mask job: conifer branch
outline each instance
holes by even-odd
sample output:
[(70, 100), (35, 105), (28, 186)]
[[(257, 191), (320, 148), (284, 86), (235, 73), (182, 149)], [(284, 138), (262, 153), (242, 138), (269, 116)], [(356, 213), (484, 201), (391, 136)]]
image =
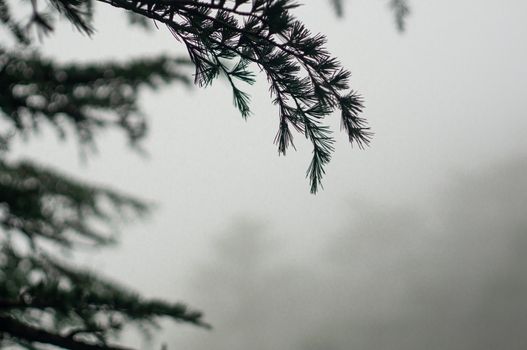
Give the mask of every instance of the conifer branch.
[(4, 333), (9, 336), (22, 339), (30, 344), (35, 342), (38, 343), (53, 345), (64, 349), (77, 350), (131, 350), (133, 349), (107, 344), (94, 344), (83, 341), (70, 336), (65, 336), (48, 331), (19, 321), (11, 317), (0, 315), (0, 334)]
[[(249, 115), (248, 96), (234, 83), (235, 79), (251, 84), (254, 80), (250, 74), (250, 63), (256, 64), (266, 75), (271, 87), (271, 93), (279, 111), (279, 130), (275, 138), (279, 153), (284, 154), (292, 142), (291, 125), (313, 143), (313, 157), (307, 173), (310, 180), (312, 193), (316, 193), (334, 149), (331, 131), (322, 120), (336, 109), (340, 109), (343, 128), (346, 132), (352, 145), (356, 144), (361, 148), (369, 142), (371, 135), (364, 119), (358, 116), (362, 111), (362, 98), (349, 88), (350, 74), (325, 50), (325, 36), (311, 34), (289, 11), (299, 5), (289, 0), (255, 0), (250, 4), (246, 1), (228, 1), (217, 3), (213, 1), (123, 0), (98, 0), (105, 3), (131, 11), (165, 24), (176, 38), (184, 43), (191, 59), (196, 66), (195, 81), (201, 85), (208, 85), (222, 73), (227, 77), (233, 91), (234, 103), (244, 118)], [(228, 69), (228, 65), (235, 66), (235, 70)]]
[(190, 82), (184, 70), (188, 64), (181, 60), (163, 56), (131, 60), (125, 64), (117, 62), (102, 62), (91, 64), (60, 64), (42, 57), (34, 52), (29, 53), (9, 51), (0, 47), (0, 116), (7, 120), (14, 131), (24, 134), (37, 131), (42, 122), (50, 123), (63, 138), (67, 135), (66, 127), (71, 127), (82, 144), (93, 145), (96, 133), (107, 127), (113, 127), (124, 131), (133, 146), (144, 136), (147, 130), (147, 123), (138, 106), (138, 95), (142, 87), (154, 89), (160, 85), (178, 81), (188, 86)]
[[(138, 18), (147, 18), (166, 25), (173, 35), (184, 44), (196, 69), (195, 82), (204, 87), (220, 76), (226, 76), (232, 90), (234, 103), (245, 119), (250, 115), (249, 96), (239, 84), (253, 84), (252, 64), (256, 65), (266, 76), (270, 84), (273, 102), (278, 105), (279, 119), (279, 129), (275, 138), (279, 154), (284, 154), (292, 142), (291, 126), (310, 140), (313, 146), (313, 158), (307, 172), (311, 185), (311, 190), (314, 194), (321, 184), (323, 174), (333, 152), (333, 135), (322, 120), (337, 109), (341, 112), (342, 128), (347, 134), (351, 144), (362, 148), (369, 142), (371, 135), (364, 119), (358, 115), (362, 112), (362, 98), (349, 87), (350, 75), (325, 48), (324, 36), (311, 34), (290, 12), (299, 5), (291, 0), (228, 0), (224, 1), (198, 0), (98, 0), (104, 3), (127, 10)], [(53, 6), (81, 32), (91, 35), (92, 0), (82, 1), (50, 0)], [(131, 123), (127, 123), (128, 117), (118, 117), (133, 140), (141, 137), (145, 126), (131, 101), (121, 98), (123, 102), (120, 111), (127, 116), (136, 115)], [(84, 121), (79, 129), (83, 140), (92, 139), (92, 134), (86, 131), (84, 119), (92, 122), (87, 129), (92, 130), (105, 126), (108, 121), (97, 119), (72, 105), (56, 111)], [(52, 18), (34, 6), (32, 22), (45, 33), (53, 30)], [(30, 114), (50, 115), (49, 111), (23, 105), (24, 99), (12, 99)], [(342, 3), (335, 1), (336, 10), (342, 10)], [(101, 101), (99, 105), (108, 105), (109, 101)]]
[[(24, 339), (29, 342), (37, 342), (64, 346), (54, 342), (61, 339), (48, 336), (51, 334), (72, 340), (90, 341), (88, 346), (108, 346), (106, 339), (112, 335), (118, 334), (125, 324), (136, 324), (147, 328), (156, 325), (156, 320), (163, 317), (208, 329), (209, 325), (203, 321), (201, 312), (193, 310), (180, 303), (169, 303), (154, 299), (145, 299), (124, 287), (95, 275), (88, 270), (72, 267), (38, 249), (29, 254), (18, 252), (7, 242), (3, 241), (0, 251), (0, 317), (11, 318), (17, 322), (20, 327), (34, 324), (49, 333), (40, 338), (35, 338), (39, 333), (29, 333)], [(17, 336), (11, 328), (5, 329), (0, 321), (0, 333), (4, 332), (8, 335)]]

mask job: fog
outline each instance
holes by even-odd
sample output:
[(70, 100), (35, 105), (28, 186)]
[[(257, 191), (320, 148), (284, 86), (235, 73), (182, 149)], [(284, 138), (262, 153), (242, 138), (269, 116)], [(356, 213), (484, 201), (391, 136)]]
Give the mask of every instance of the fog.
[[(349, 148), (344, 133), (337, 133), (337, 150), (324, 181), (324, 190), (313, 197), (304, 176), (312, 150), (300, 136), (295, 139), (298, 151), (279, 158), (273, 140), (278, 124), (277, 110), (270, 102), (264, 76), (251, 88), (253, 116), (245, 123), (232, 105), (230, 92), (221, 80), (208, 89), (173, 86), (143, 96), (142, 104), (152, 123), (143, 147), (147, 156), (129, 150), (124, 139), (112, 132), (100, 135), (98, 153), (82, 161), (74, 141), (58, 142), (48, 129), (32, 141), (15, 144), (14, 153), (38, 160), (88, 180), (106, 184), (156, 203), (154, 214), (146, 221), (123, 227), (118, 247), (102, 251), (86, 251), (76, 257), (83, 263), (149, 296), (185, 302), (204, 311), (212, 332), (164, 322), (163, 331), (144, 344), (158, 349), (163, 342), (170, 349), (343, 350), (396, 349), (523, 349), (527, 343), (526, 262), (527, 234), (527, 156), (526, 152), (527, 108), (527, 2), (519, 0), (504, 2), (467, 0), (451, 1), (410, 1), (412, 12), (405, 33), (398, 33), (385, 1), (348, 0), (344, 19), (336, 19), (327, 1), (307, 1), (296, 13), (313, 31), (327, 34), (330, 49), (353, 74), (352, 85), (365, 97), (366, 115), (375, 134), (371, 147), (363, 151)], [(114, 19), (123, 15), (115, 9), (99, 6), (93, 39), (80, 36), (67, 24), (40, 45), (47, 54), (65, 61), (110, 58), (120, 59), (162, 52), (183, 56), (185, 51), (164, 27), (146, 34)], [(131, 331), (125, 343), (142, 342)], [(337, 115), (330, 124), (338, 131)]]
[(325, 233), (326, 239), (311, 256), (295, 260), (295, 246), (279, 246), (280, 237), (269, 238), (269, 231), (257, 224), (241, 220), (235, 222), (216, 243), (215, 252), (194, 279), (194, 291), (199, 304), (205, 306), (211, 321), (219, 327), (209, 335), (197, 334), (187, 339), (186, 348), (201, 349), (285, 348), (293, 349), (523, 349), (526, 343), (527, 307), (525, 301), (527, 286), (525, 250), (527, 246), (525, 208), (527, 204), (527, 158), (522, 158), (497, 165), (495, 169), (483, 169), (477, 174), (453, 178), (438, 200), (426, 208), (388, 207), (373, 203), (361, 202), (349, 206), (350, 218), (337, 230)]

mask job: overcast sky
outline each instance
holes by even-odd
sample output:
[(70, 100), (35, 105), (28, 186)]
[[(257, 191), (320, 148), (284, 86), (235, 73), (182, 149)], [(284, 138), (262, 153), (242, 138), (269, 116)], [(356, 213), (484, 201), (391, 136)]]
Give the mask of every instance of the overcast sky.
[[(365, 97), (365, 113), (375, 134), (371, 147), (363, 151), (349, 148), (336, 114), (331, 122), (337, 133), (336, 152), (324, 180), (324, 190), (314, 197), (304, 176), (311, 154), (311, 146), (297, 135), (297, 151), (280, 158), (273, 142), (278, 124), (277, 109), (271, 104), (264, 76), (251, 89), (253, 114), (246, 123), (232, 105), (231, 91), (222, 80), (205, 89), (175, 86), (143, 94), (141, 102), (151, 121), (149, 135), (144, 144), (148, 157), (130, 151), (121, 135), (106, 132), (99, 141), (99, 154), (82, 162), (75, 142), (55, 142), (51, 130), (26, 144), (17, 144), (15, 151), (91, 181), (107, 184), (154, 202), (157, 208), (149, 220), (125, 227), (118, 248), (85, 254), (83, 261), (150, 296), (186, 301), (203, 310), (217, 329), (211, 333), (171, 327), (160, 338), (172, 348), (188, 347), (202, 349), (291, 348), (312, 350), (351, 349), (519, 349), (527, 340), (520, 332), (527, 324), (526, 282), (521, 269), (526, 262), (517, 247), (526, 247), (524, 215), (527, 185), (527, 115), (527, 2), (520, 0), (410, 1), (412, 12), (405, 34), (398, 33), (385, 0), (356, 0), (347, 2), (345, 19), (336, 19), (326, 1), (309, 1), (295, 12), (313, 31), (327, 34), (329, 48), (353, 74), (352, 86)], [(162, 52), (184, 56), (184, 48), (162, 27), (149, 33), (127, 26), (119, 10), (98, 5), (96, 20), (97, 33), (91, 38), (82, 37), (67, 24), (43, 43), (44, 52), (65, 61), (131, 57)]]

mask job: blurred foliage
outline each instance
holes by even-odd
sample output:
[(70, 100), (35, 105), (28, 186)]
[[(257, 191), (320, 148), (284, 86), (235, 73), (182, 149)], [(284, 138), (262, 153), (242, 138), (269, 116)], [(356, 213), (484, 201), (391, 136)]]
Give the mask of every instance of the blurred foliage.
[(2, 201), (0, 208), (0, 225), (2, 229), (8, 236), (17, 233), (21, 233), (28, 239), (31, 246), (36, 247), (40, 241), (48, 241), (66, 248), (71, 248), (80, 243), (100, 245), (106, 245), (114, 242), (111, 227), (101, 228), (109, 225), (114, 217), (126, 215), (132, 217), (146, 213), (148, 208), (146, 204), (136, 199), (102, 187), (98, 187), (71, 179), (54, 171), (37, 166), (30, 162), (23, 162), (12, 164), (0, 159), (0, 190)]
[(138, 93), (143, 86), (154, 89), (161, 85), (177, 81), (189, 85), (190, 81), (188, 76), (181, 71), (180, 67), (184, 61), (163, 56), (151, 58), (133, 59), (125, 63), (113, 62), (99, 62), (91, 64), (60, 64), (43, 57), (34, 51), (29, 52), (0, 49), (0, 82), (1, 108), (4, 118), (12, 131), (24, 134), (37, 130), (40, 124), (47, 123), (53, 126), (63, 138), (67, 135), (66, 129), (68, 125), (77, 135), (82, 144), (94, 142), (94, 133), (109, 127), (116, 127), (124, 131), (133, 144), (144, 136), (147, 124), (144, 116), (140, 112), (138, 106)]
[[(406, 20), (410, 12), (410, 8), (407, 0), (389, 0), (389, 5), (394, 14), (396, 25), (399, 31), (404, 31), (406, 24)], [(334, 9), (336, 13), (339, 17), (344, 15), (344, 2), (347, 0), (329, 0)]]
[(410, 8), (407, 0), (390, 0), (390, 6), (394, 14), (397, 27), (400, 31), (404, 31), (405, 29), (406, 24), (406, 20), (408, 16), (410, 13)]

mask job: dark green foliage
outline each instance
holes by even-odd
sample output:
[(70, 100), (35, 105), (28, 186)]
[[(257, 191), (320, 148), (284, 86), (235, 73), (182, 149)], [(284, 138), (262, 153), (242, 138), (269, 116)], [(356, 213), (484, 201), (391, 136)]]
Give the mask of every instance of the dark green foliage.
[(64, 247), (73, 247), (79, 243), (103, 245), (113, 242), (114, 236), (110, 226), (103, 230), (100, 226), (108, 226), (112, 219), (121, 216), (135, 217), (146, 213), (148, 208), (146, 204), (136, 199), (105, 188), (95, 186), (74, 180), (56, 172), (40, 167), (28, 162), (13, 164), (0, 160), (0, 193), (2, 197), (0, 226), (5, 234), (22, 233), (30, 242), (33, 247), (43, 240), (50, 241)]
[(115, 242), (117, 229), (122, 221), (129, 221), (148, 213), (148, 205), (142, 201), (110, 189), (76, 180), (59, 172), (37, 165), (31, 161), (14, 161), (9, 157), (10, 141), (22, 137), (27, 140), (42, 126), (51, 125), (62, 138), (74, 133), (81, 145), (93, 145), (100, 131), (111, 128), (123, 131), (134, 146), (145, 135), (147, 122), (138, 105), (139, 93), (145, 88), (154, 89), (169, 83), (178, 82), (188, 85), (191, 81), (185, 72), (190, 61), (163, 56), (135, 59), (124, 62), (103, 62), (80, 64), (63, 64), (41, 56), (32, 44), (36, 32), (40, 36), (52, 32), (55, 19), (61, 16), (69, 20), (81, 33), (92, 34), (92, 3), (88, 1), (48, 1), (48, 7), (38, 7), (42, 1), (14, 2), (0, 0), (0, 30), (9, 37), (2, 37), (0, 49), (0, 118), (2, 125), (0, 138), (0, 347), (12, 346), (30, 349), (42, 349), (47, 345), (70, 349), (121, 349), (111, 344), (126, 325), (136, 325), (143, 330), (153, 329), (161, 317), (208, 328), (200, 313), (189, 309), (183, 304), (145, 299), (133, 292), (55, 257), (78, 247), (106, 246)]
[[(330, 161), (334, 145), (332, 131), (324, 124), (324, 118), (336, 110), (340, 111), (343, 128), (348, 134), (350, 143), (362, 147), (369, 141), (370, 135), (364, 119), (359, 116), (362, 109), (362, 100), (349, 86), (350, 75), (324, 47), (326, 40), (324, 36), (312, 33), (290, 13), (298, 4), (291, 0), (215, 1), (117, 0), (99, 0), (103, 2), (166, 25), (173, 35), (184, 44), (196, 68), (195, 81), (198, 85), (206, 86), (219, 76), (226, 76), (232, 88), (234, 104), (245, 119), (250, 115), (249, 96), (243, 89), (243, 84), (250, 84), (254, 82), (253, 70), (257, 67), (264, 73), (268, 80), (273, 101), (278, 107), (278, 132), (275, 138), (279, 153), (285, 154), (288, 147), (294, 143), (291, 128), (305, 136), (313, 145), (313, 158), (308, 170), (312, 192), (316, 193), (321, 183), (325, 165)], [(53, 7), (82, 33), (91, 34), (92, 1), (50, 0)], [(140, 136), (141, 122), (128, 123), (128, 117), (136, 107), (129, 102), (132, 98), (121, 93), (113, 98), (105, 95), (105, 101), (93, 101), (98, 107), (105, 106), (117, 112), (117, 122), (123, 124), (133, 139)], [(49, 33), (53, 28), (53, 14), (44, 13), (34, 4), (29, 25), (34, 25), (44, 33)], [(70, 114), (84, 121), (86, 116), (73, 110)], [(2, 1), (7, 13), (9, 9), (6, 2)], [(87, 118), (96, 124), (98, 119)], [(341, 9), (340, 1), (334, 3)]]
[(112, 5), (136, 12), (166, 25), (176, 37), (185, 45), (196, 68), (195, 82), (205, 87), (220, 75), (226, 76), (232, 87), (234, 102), (244, 118), (250, 115), (248, 95), (241, 89), (241, 84), (253, 82), (252, 65), (257, 66), (267, 77), (274, 103), (278, 106), (279, 118), (279, 129), (275, 139), (280, 154), (285, 154), (288, 147), (293, 144), (293, 134), (291, 128), (307, 137), (313, 145), (313, 157), (308, 170), (312, 193), (316, 192), (321, 183), (325, 165), (330, 161), (334, 143), (331, 130), (323, 121), (326, 116), (340, 109), (342, 123), (351, 143), (363, 147), (369, 140), (370, 135), (364, 119), (358, 116), (362, 109), (362, 102), (359, 96), (349, 88), (349, 73), (341, 67), (339, 62), (328, 53), (324, 46), (326, 39), (322, 35), (310, 33), (301, 22), (294, 18), (290, 12), (298, 4), (288, 0), (259, 0), (239, 6), (230, 2), (220, 5), (204, 1), (181, 1), (177, 2), (124, 0), (102, 0)]
[[(145, 300), (138, 295), (114, 283), (105, 280), (87, 271), (69, 266), (40, 252), (25, 254), (18, 252), (9, 244), (5, 243), (0, 252), (0, 311), (0, 321), (17, 325), (20, 329), (28, 328), (41, 331), (44, 336), (39, 342), (67, 348), (82, 348), (83, 343), (111, 349), (108, 341), (122, 330), (125, 325), (136, 324), (142, 327), (157, 327), (156, 317), (169, 317), (174, 320), (208, 328), (209, 326), (201, 320), (201, 313), (189, 309), (183, 304), (172, 304), (157, 300)], [(27, 330), (9, 335), (4, 341), (6, 345), (11, 342), (21, 344), (35, 342), (34, 335)]]
[(0, 241), (0, 346), (15, 344), (28, 349), (40, 349), (39, 344), (49, 344), (68, 349), (118, 349), (107, 342), (118, 335), (124, 326), (135, 324), (146, 330), (157, 325), (156, 320), (163, 317), (208, 328), (207, 324), (201, 320), (201, 313), (190, 310), (183, 304), (173, 304), (158, 300), (147, 300), (123, 287), (99, 277), (88, 271), (73, 267), (54, 257), (55, 248), (51, 249), (49, 243), (64, 249), (71, 249), (81, 246), (104, 246), (114, 242), (116, 219), (123, 218), (129, 220), (146, 213), (149, 207), (141, 201), (108, 189), (80, 182), (51, 170), (26, 162), (13, 164), (1, 159), (0, 166), (0, 227), (2, 234)]
[(30, 40), (29, 39), (26, 32), (21, 24), (13, 18), (11, 13), (10, 8), (5, 0), (0, 0), (0, 22), (3, 28), (9, 30), (10, 34), (14, 36), (15, 40), (23, 44), (29, 44)]
[[(207, 324), (201, 320), (201, 313), (190, 310), (182, 304), (173, 304), (158, 300), (146, 300), (125, 288), (103, 279), (88, 271), (73, 267), (53, 257), (49, 242), (62, 248), (71, 249), (80, 245), (103, 246), (113, 242), (115, 230), (112, 224), (118, 217), (130, 219), (145, 214), (148, 208), (143, 202), (108, 189), (79, 182), (59, 173), (27, 163), (10, 164), (3, 159), (0, 163), (0, 226), (2, 233), (0, 244), (0, 345), (17, 344), (28, 349), (39, 348), (38, 344), (48, 344), (70, 349), (115, 349), (108, 342), (109, 338), (114, 338), (125, 325), (136, 324), (146, 329), (156, 326), (156, 320), (160, 317), (168, 317), (174, 320), (208, 328)], [(25, 242), (19, 238), (26, 237)]]
[(137, 142), (146, 132), (146, 120), (139, 110), (137, 102), (140, 87), (156, 88), (162, 84), (177, 81), (188, 84), (188, 77), (180, 72), (180, 67), (184, 62), (163, 56), (158, 57), (131, 60), (125, 63), (109, 62), (102, 62), (91, 64), (59, 64), (44, 58), (34, 52), (24, 53), (0, 49), (0, 110), (13, 131), (24, 134), (37, 130), (38, 126), (44, 122), (49, 123), (55, 127), (63, 138), (67, 134), (66, 127), (71, 127), (83, 144), (94, 142), (94, 133), (111, 126), (118, 127), (124, 131), (132, 142)]

